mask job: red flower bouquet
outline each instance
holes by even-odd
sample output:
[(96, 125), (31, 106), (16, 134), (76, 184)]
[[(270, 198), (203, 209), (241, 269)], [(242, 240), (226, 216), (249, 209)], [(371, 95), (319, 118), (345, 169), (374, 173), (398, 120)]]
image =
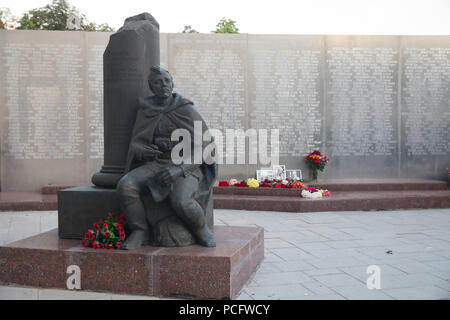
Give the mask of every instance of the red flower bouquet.
[(234, 185), (236, 187), (248, 187), (247, 183), (243, 180), (242, 181)]
[(313, 174), (312, 179), (313, 181), (317, 181), (318, 173), (318, 171), (323, 171), (327, 162), (329, 161), (328, 157), (324, 156), (320, 151), (316, 150), (314, 150), (314, 151), (305, 157), (305, 161), (311, 169)]
[(328, 157), (324, 156), (320, 151), (316, 150), (314, 150), (314, 151), (307, 156), (306, 155), (305, 161), (310, 167), (313, 170), (318, 170), (323, 171), (325, 167), (329, 160)]
[(230, 184), (226, 181), (219, 181), (219, 186), (222, 187), (228, 187), (229, 185)]
[(126, 229), (124, 214), (122, 214), (118, 217), (116, 217), (110, 212), (107, 219), (100, 219), (98, 223), (93, 224), (94, 229), (91, 229), (86, 232), (84, 238), (82, 239), (82, 243), (84, 247), (91, 247), (97, 249), (117, 249), (121, 247), (126, 237), (125, 227)]

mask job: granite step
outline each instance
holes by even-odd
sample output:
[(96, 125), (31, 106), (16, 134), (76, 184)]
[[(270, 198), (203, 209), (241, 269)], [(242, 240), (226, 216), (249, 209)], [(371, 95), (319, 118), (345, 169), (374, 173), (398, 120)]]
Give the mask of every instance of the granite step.
[(436, 190), (430, 191), (410, 190), (408, 191), (381, 191), (349, 192), (337, 191), (331, 193), (331, 197), (327, 197), (319, 199), (310, 199), (290, 196), (244, 195), (219, 194), (214, 196), (214, 209), (220, 209), (249, 210), (256, 211), (310, 212), (329, 211), (358, 211), (381, 210), (412, 209), (437, 208), (450, 208), (450, 190)]
[[(313, 186), (332, 191), (353, 191), (357, 192), (374, 191), (396, 191), (419, 190), (448, 190), (448, 182), (439, 180), (411, 179), (368, 179), (364, 180), (360, 179), (340, 179), (338, 180), (324, 180), (317, 183), (304, 183), (309, 186)], [(231, 187), (220, 187), (216, 186), (214, 189), (214, 194), (254, 195), (259, 195), (264, 196), (268, 195), (281, 196), (297, 196), (302, 192), (294, 189), (253, 188)]]
[(57, 210), (58, 205), (57, 202), (57, 194), (42, 194), (38, 192), (0, 192), (0, 211), (44, 211)]
[[(309, 186), (313, 186), (316, 185), (324, 189), (327, 189), (331, 191), (383, 191), (406, 190), (448, 190), (448, 182), (440, 180), (410, 179), (334, 179), (324, 179), (315, 184), (311, 183), (305, 183)], [(260, 188), (244, 188), (222, 187), (214, 186), (214, 194), (269, 195), (276, 195), (297, 196), (299, 192), (297, 191), (283, 189), (279, 190)], [(75, 186), (59, 185), (47, 185), (41, 188), (41, 193), (46, 195), (55, 194), (60, 190), (73, 187)]]
[[(300, 198), (301, 190), (297, 189), (255, 188), (223, 187), (214, 187), (214, 208), (229, 209), (284, 211), (300, 212), (313, 211), (364, 210), (381, 210), (419, 208), (449, 208), (450, 196), (447, 181), (431, 180), (416, 180), (385, 179), (381, 180), (329, 180), (319, 181), (320, 186), (331, 191), (331, 197), (318, 200)], [(0, 211), (28, 211), (57, 210), (57, 195), (50, 192), (44, 194), (37, 192), (0, 192)], [(52, 186), (48, 190), (60, 190), (67, 186)]]

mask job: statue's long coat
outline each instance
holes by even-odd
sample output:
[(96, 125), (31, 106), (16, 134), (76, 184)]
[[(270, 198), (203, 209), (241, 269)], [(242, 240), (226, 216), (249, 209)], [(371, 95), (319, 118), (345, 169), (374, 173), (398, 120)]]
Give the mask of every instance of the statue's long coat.
[[(149, 147), (154, 142), (154, 132), (159, 121), (167, 121), (168, 118), (175, 128), (182, 128), (187, 130), (191, 136), (191, 152), (193, 157), (195, 147), (202, 147), (202, 156), (204, 149), (213, 141), (201, 141), (201, 145), (197, 146), (194, 145), (194, 121), (200, 121), (202, 124), (202, 133), (208, 130), (206, 123), (195, 108), (193, 102), (174, 92), (172, 102), (169, 106), (163, 107), (156, 105), (156, 97), (139, 98), (140, 109), (138, 109), (127, 156), (126, 172), (133, 170), (139, 163), (138, 151), (137, 145), (141, 144)], [(209, 193), (217, 177), (218, 169), (216, 163), (208, 164), (203, 161), (201, 168), (203, 175), (202, 180), (199, 185), (199, 193)], [(150, 163), (145, 165), (152, 165)]]

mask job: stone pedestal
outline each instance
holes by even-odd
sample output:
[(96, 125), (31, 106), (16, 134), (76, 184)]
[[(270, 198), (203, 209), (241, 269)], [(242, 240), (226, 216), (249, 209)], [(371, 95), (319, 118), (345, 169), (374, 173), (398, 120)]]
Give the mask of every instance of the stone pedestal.
[(58, 219), (59, 237), (67, 239), (81, 239), (88, 229), (93, 229), (93, 223), (106, 218), (108, 213), (120, 214), (121, 212), (119, 201), (115, 189), (109, 189), (97, 187), (93, 185), (85, 185), (83, 186), (66, 189), (58, 191)]
[(217, 248), (208, 248), (195, 245), (183, 248), (145, 247), (131, 251), (84, 248), (79, 240), (59, 239), (57, 229), (0, 247), (0, 283), (49, 288), (65, 288), (68, 277), (67, 268), (71, 265), (77, 265), (80, 269), (81, 290), (129, 294), (200, 299), (231, 299), (237, 297), (243, 287), (257, 269), (264, 257), (264, 233), (263, 228), (216, 226), (213, 230), (217, 243)]

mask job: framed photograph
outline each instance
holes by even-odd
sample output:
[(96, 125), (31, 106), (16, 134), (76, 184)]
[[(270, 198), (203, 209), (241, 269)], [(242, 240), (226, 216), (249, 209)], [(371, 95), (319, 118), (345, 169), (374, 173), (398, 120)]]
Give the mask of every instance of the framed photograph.
[(286, 172), (285, 165), (273, 165), (272, 169), (273, 173), (273, 179), (279, 179), (283, 180), (286, 179)]
[(302, 178), (302, 174), (300, 169), (297, 169), (293, 170), (286, 170), (286, 178), (290, 180), (303, 180)]
[(272, 169), (260, 169), (262, 170), (257, 170), (257, 178), (258, 182), (262, 182), (263, 181), (266, 179), (272, 180), (273, 178), (273, 173)]

